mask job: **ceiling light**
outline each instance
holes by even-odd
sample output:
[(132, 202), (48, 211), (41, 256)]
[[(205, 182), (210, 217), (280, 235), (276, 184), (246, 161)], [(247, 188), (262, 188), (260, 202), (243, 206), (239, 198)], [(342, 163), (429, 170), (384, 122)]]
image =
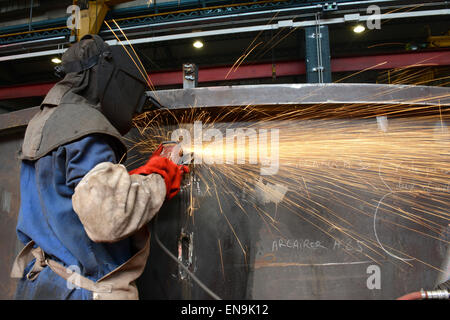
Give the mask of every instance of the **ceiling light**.
[(56, 57), (54, 57), (51, 61), (56, 64), (60, 64), (62, 62), (60, 58)]
[(356, 33), (361, 33), (365, 31), (365, 27), (362, 25), (358, 25), (354, 27), (353, 30)]
[(193, 45), (194, 47), (198, 49), (203, 47), (203, 43), (200, 41), (198, 40), (194, 42)]

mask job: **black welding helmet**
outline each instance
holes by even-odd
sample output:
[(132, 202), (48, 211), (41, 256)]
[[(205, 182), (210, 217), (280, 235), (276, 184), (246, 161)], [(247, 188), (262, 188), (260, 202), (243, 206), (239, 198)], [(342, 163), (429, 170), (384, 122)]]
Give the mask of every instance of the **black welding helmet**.
[(133, 116), (142, 111), (147, 100), (146, 93), (146, 75), (144, 70), (140, 68), (139, 60), (133, 50), (120, 45), (116, 46), (110, 46), (97, 35), (86, 35), (63, 55), (61, 66), (57, 69), (58, 73), (67, 75), (73, 73), (81, 74), (73, 92), (84, 97), (91, 103), (96, 106), (119, 132), (124, 135), (131, 129)]

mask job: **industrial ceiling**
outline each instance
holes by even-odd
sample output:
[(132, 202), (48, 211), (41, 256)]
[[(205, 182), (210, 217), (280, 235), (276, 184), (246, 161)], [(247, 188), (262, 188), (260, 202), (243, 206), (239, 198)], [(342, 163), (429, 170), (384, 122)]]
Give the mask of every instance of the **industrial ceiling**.
[[(282, 72), (278, 65), (292, 63), (292, 67), (305, 60), (305, 25), (326, 24), (329, 30), (331, 60), (334, 65), (333, 81), (345, 78), (343, 82), (378, 82), (387, 69), (398, 67), (389, 57), (401, 60), (408, 56), (413, 64), (430, 58), (426, 54), (439, 52), (430, 64), (440, 68), (446, 68), (449, 53), (448, 47), (432, 45), (430, 37), (447, 36), (450, 28), (448, 3), (441, 1), (325, 1), (290, 1), (161, 1), (134, 1), (114, 7), (108, 12), (99, 34), (113, 45), (117, 41), (110, 28), (127, 44), (115, 22), (132, 43), (148, 73), (156, 78), (179, 74), (182, 64), (188, 62), (196, 63), (200, 69), (223, 70), (229, 69), (244, 55), (239, 72), (244, 72), (244, 66), (255, 66), (244, 75), (230, 74), (226, 77), (207, 77), (199, 86), (213, 85), (306, 82), (305, 72)], [(0, 88), (18, 87), (26, 89), (26, 85), (52, 84), (58, 80), (54, 73), (53, 57), (61, 57), (62, 53), (70, 44), (70, 31), (66, 25), (69, 15), (65, 10), (73, 1), (14, 1), (0, 0)], [(370, 17), (367, 11), (368, 5), (378, 5), (382, 14), (391, 14), (392, 18), (382, 19), (380, 29), (367, 30), (359, 35), (352, 29), (359, 21), (347, 18), (356, 15)], [(0, 107), (7, 112), (39, 104), (43, 96), (8, 96), (1, 98)], [(181, 87), (181, 80), (155, 82), (156, 87), (162, 89)], [(273, 66), (273, 72), (263, 76), (257, 70), (264, 67)], [(366, 64), (352, 66), (353, 58), (366, 58)], [(205, 44), (201, 49), (193, 48), (192, 42), (199, 39)], [(381, 59), (387, 62), (384, 66), (371, 68), (375, 63)], [(367, 68), (367, 72), (359, 73), (360, 68)]]

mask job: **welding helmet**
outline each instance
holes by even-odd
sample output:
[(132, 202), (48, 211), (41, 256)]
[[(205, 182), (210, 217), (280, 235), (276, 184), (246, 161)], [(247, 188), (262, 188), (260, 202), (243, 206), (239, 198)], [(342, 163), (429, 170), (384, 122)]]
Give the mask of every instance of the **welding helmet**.
[(69, 48), (63, 56), (61, 65), (57, 67), (56, 72), (66, 77), (71, 74), (76, 74), (78, 79), (74, 86), (73, 92), (86, 98), (91, 104), (95, 105), (117, 130), (123, 136), (132, 128), (132, 119), (135, 114), (141, 113), (147, 100), (146, 92), (146, 73), (139, 68), (139, 61), (134, 51), (123, 46), (110, 46), (97, 35), (86, 35), (76, 44)]

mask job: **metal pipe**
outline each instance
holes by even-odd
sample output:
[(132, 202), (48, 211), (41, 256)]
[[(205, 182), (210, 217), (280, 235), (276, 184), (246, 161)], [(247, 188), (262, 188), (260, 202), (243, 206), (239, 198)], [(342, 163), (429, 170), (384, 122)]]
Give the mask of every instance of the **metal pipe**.
[[(233, 14), (224, 16), (198, 18), (183, 20), (167, 22), (158, 22), (157, 27), (166, 25), (183, 24), (194, 22), (214, 20), (225, 19), (225, 18), (229, 19), (231, 18), (233, 25), (237, 19), (234, 18), (239, 18), (247, 16), (270, 14), (273, 14), (277, 12), (291, 12), (295, 13), (295, 11), (311, 9), (317, 9), (321, 8), (321, 5), (312, 5), (310, 6), (274, 10), (255, 12), (237, 14)], [(341, 6), (355, 5), (364, 4), (368, 4), (380, 2), (387, 2), (385, 1), (378, 1), (363, 1), (348, 3), (338, 4)], [(121, 27), (122, 31), (137, 29), (142, 28), (146, 28), (150, 25), (138, 25), (140, 26)], [(104, 30), (99, 33), (104, 34), (111, 32), (110, 30)], [(299, 15), (285, 17), (288, 19), (297, 17), (298, 19)], [(439, 2), (435, 5), (445, 5), (445, 2)], [(410, 7), (415, 5), (411, 4), (410, 5), (402, 6), (405, 8)], [(113, 29), (114, 33), (120, 29)], [(132, 17), (128, 19), (134, 19)], [(248, 20), (243, 22), (249, 22)]]
[[(279, 23), (274, 24), (246, 27), (242, 27), (195, 32), (185, 33), (155, 37), (150, 37), (138, 39), (132, 39), (126, 42), (126, 44), (137, 44), (186, 39), (197, 37), (203, 37), (228, 34), (263, 31), (268, 30), (272, 30), (280, 28)], [(424, 11), (408, 12), (385, 14), (380, 15), (380, 19), (389, 19), (406, 18), (427, 16), (446, 15), (450, 15), (450, 9), (439, 9), (437, 10), (428, 10)], [(58, 50), (53, 50), (22, 54), (0, 57), (0, 61), (5, 61), (50, 55), (63, 53), (66, 49), (60, 49)], [(308, 26), (316, 26), (316, 20), (312, 20), (308, 21), (294, 22), (292, 26), (294, 28), (306, 27)], [(330, 19), (325, 19), (321, 20), (321, 24), (333, 24), (344, 23), (346, 22), (345, 18), (334, 18)], [(115, 39), (106, 41), (110, 45), (120, 45), (120, 42)], [(360, 16), (358, 21), (366, 21), (372, 18), (369, 14), (368, 16)]]
[[(248, 16), (252, 16), (268, 14), (273, 14), (279, 12), (283, 12), (300, 11), (311, 9), (320, 9), (323, 7), (320, 3), (315, 5), (312, 5), (300, 7), (280, 9), (276, 9), (257, 12), (250, 12), (246, 13), (234, 14), (224, 16), (212, 17), (198, 18), (176, 21), (170, 22), (166, 22), (158, 23), (158, 26), (160, 26), (169, 24), (186, 23), (202, 21), (213, 20), (227, 18), (238, 18)], [(339, 3), (339, 6), (347, 6), (351, 5), (355, 6), (363, 4), (366, 5), (383, 2), (394, 2), (398, 0), (372, 0), (370, 1), (351, 1), (348, 3)], [(142, 28), (144, 26), (133, 26), (129, 27), (120, 28), (123, 30), (129, 30), (138, 28)], [(127, 19), (132, 19), (136, 17), (127, 18)], [(116, 31), (119, 29), (114, 29), (112, 30)], [(109, 32), (109, 30), (101, 32)]]
[(428, 299), (437, 300), (435, 299), (442, 300), (446, 300), (450, 299), (450, 295), (448, 291), (446, 290), (439, 290), (425, 291), (422, 289), (421, 291), (413, 292), (405, 295), (396, 299), (397, 300), (419, 300)]
[[(225, 18), (239, 18), (245, 16), (272, 14), (278, 12), (287, 12), (311, 9), (317, 9), (322, 8), (322, 4), (313, 5), (300, 7), (281, 9), (268, 10), (264, 11), (235, 14), (221, 16), (198, 18), (167, 22), (162, 22), (158, 23), (158, 26), (169, 25), (181, 23), (186, 23), (202, 21), (222, 19)], [(384, 2), (395, 2), (399, 0), (373, 0), (369, 1), (361, 1), (345, 3), (339, 3), (339, 7), (354, 5), (366, 5)], [(58, 18), (51, 20), (47, 20), (43, 22), (35, 22), (35, 24), (41, 23), (58, 23), (65, 20), (67, 18)], [(66, 28), (64, 25), (59, 27), (35, 30), (30, 32), (40, 32)], [(149, 25), (141, 26), (122, 27), (121, 30), (129, 30), (146, 27)], [(0, 35), (2, 37), (29, 33), (27, 32), (19, 32), (15, 33)], [(440, 1), (426, 4), (427, 5), (445, 5), (448, 3)], [(5, 30), (8, 28), (15, 28), (15, 29), (25, 26), (23, 25), (19, 26), (13, 26), (1, 29)], [(414, 6), (414, 4), (401, 6), (405, 8)], [(105, 30), (100, 32), (101, 33), (111, 32), (109, 30)], [(175, 14), (178, 12), (170, 12), (167, 14)], [(130, 17), (129, 19), (138, 18), (136, 17)], [(116, 19), (116, 21), (120, 21), (122, 19)], [(119, 30), (113, 28), (114, 31)], [(114, 13), (113, 9), (112, 13)]]
[[(202, 21), (219, 19), (224, 18), (238, 18), (242, 16), (255, 15), (260, 15), (269, 14), (277, 12), (287, 12), (299, 10), (305, 10), (310, 9), (321, 8), (322, 7), (321, 3), (316, 5), (313, 5), (300, 7), (290, 8), (275, 10), (269, 10), (257, 12), (253, 12), (212, 17), (197, 18), (178, 21), (166, 22), (158, 23), (158, 26), (170, 24), (195, 22)], [(371, 1), (362, 1), (346, 3), (341, 3), (340, 6), (354, 5), (384, 2), (394, 2), (399, 0), (373, 0)], [(155, 14), (149, 14), (149, 15), (130, 17), (129, 18), (115, 19), (117, 21), (121, 21), (121, 20), (155, 16)], [(45, 23), (59, 23), (62, 19), (64, 22), (66, 18), (58, 18), (51, 20), (46, 20)], [(13, 28), (15, 29), (20, 28), (25, 26), (23, 25), (16, 26), (12, 26), (0, 29), (3, 31)], [(62, 27), (44, 29), (40, 30), (36, 30), (36, 32), (45, 31), (56, 29), (62, 29), (66, 26), (60, 26)], [(141, 28), (143, 26), (133, 26), (129, 27), (120, 28), (123, 30), (129, 30), (137, 28)], [(1, 37), (27, 33), (28, 32), (20, 32), (16, 33), (6, 34), (0, 36)], [(163, 13), (166, 14), (176, 14), (183, 11), (172, 11), (174, 12)], [(112, 14), (116, 13), (116, 10), (111, 11)], [(196, 11), (193, 8), (192, 11)], [(121, 10), (117, 10), (118, 13)], [(112, 22), (110, 19), (108, 22)], [(119, 29), (113, 29), (115, 31)], [(109, 33), (109, 30), (105, 31)], [(222, 6), (225, 8), (227, 6)], [(38, 22), (34, 23), (37, 24)]]
[(2, 49), (7, 49), (9, 48), (14, 49), (14, 47), (24, 47), (31, 44), (45, 42), (50, 42), (55, 40), (59, 40), (66, 39), (66, 37), (64, 36), (58, 36), (58, 37), (42, 39), (32, 40), (24, 42), (14, 43), (2, 45), (1, 46), (2, 51), (4, 50)]
[(428, 299), (441, 299), (439, 300), (446, 299), (446, 300), (450, 299), (450, 295), (448, 291), (446, 290), (434, 290), (430, 291), (425, 291), (425, 298)]
[(32, 16), (33, 12), (33, 0), (30, 0), (30, 11), (29, 26), (29, 31), (31, 31)]
[(3, 61), (15, 60), (28, 58), (51, 55), (60, 54), (64, 53), (67, 49), (68, 48), (62, 48), (64, 49), (59, 49), (43, 51), (30, 53), (14, 55), (8, 56), (0, 57), (0, 62)]
[[(241, 27), (225, 29), (219, 29), (206, 31), (194, 32), (162, 36), (137, 39), (133, 39), (128, 42), (133, 45), (137, 44), (154, 42), (175, 40), (218, 35), (251, 32), (262, 31), (281, 28), (277, 22), (276, 24), (265, 25), (246, 27)], [(450, 15), (450, 9), (441, 9), (437, 10), (433, 10), (412, 12), (385, 14), (380, 14), (380, 19), (389, 19), (406, 18), (426, 16), (445, 15)], [(308, 21), (294, 22), (291, 28), (297, 28), (301, 27), (314, 26), (317, 24), (316, 20), (310, 20)], [(346, 23), (345, 18), (333, 18), (331, 19), (325, 19), (321, 20), (321, 24), (331, 24)], [(372, 18), (372, 16), (369, 15), (365, 16), (360, 16), (359, 21), (366, 21)], [(113, 45), (119, 45), (120, 43), (116, 39), (107, 41), (108, 44)]]

